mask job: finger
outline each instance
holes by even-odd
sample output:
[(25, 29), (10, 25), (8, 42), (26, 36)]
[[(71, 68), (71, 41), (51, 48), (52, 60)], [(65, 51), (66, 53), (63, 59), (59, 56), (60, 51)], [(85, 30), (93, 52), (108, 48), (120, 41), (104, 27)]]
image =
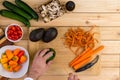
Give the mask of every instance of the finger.
[(74, 80), (79, 80), (78, 76), (76, 74), (74, 77)]
[(52, 50), (51, 52), (47, 53), (44, 57), (45, 61), (46, 60), (53, 55), (53, 54)]
[(72, 80), (69, 76), (68, 79), (68, 80)]
[(41, 49), (36, 53), (35, 58), (38, 56), (40, 55), (38, 54), (40, 54), (42, 50)]
[(71, 73), (69, 73), (69, 78), (73, 80), (74, 79), (74, 75)]
[(44, 49), (40, 52), (39, 56), (43, 57), (45, 54), (45, 53), (49, 51), (49, 49)]
[(52, 61), (50, 61), (46, 64), (49, 66), (54, 62)]

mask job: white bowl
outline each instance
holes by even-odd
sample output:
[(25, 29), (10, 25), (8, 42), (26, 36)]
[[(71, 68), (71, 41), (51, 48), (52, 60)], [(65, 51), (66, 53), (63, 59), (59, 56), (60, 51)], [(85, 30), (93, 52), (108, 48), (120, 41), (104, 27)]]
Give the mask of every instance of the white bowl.
[[(5, 30), (5, 35), (8, 40), (12, 42), (18, 42), (22, 39), (23, 35), (23, 30), (21, 26), (17, 24), (11, 24), (7, 26)], [(22, 35), (21, 38), (20, 38), (17, 40), (12, 40), (8, 38), (7, 32), (9, 27), (13, 25), (15, 25), (19, 26), (22, 31)]]
[(2, 66), (2, 64), (0, 64), (0, 75), (8, 78), (19, 78), (25, 75), (28, 70), (29, 62), (29, 56), (28, 52), (25, 48), (18, 46), (5, 46), (1, 48), (0, 51), (0, 58), (1, 60), (1, 56), (6, 50), (7, 49), (13, 50), (17, 48), (21, 48), (20, 49), (25, 51), (25, 55), (27, 56), (27, 60), (23, 65), (22, 63), (22, 68), (17, 72), (9, 72), (5, 70)]

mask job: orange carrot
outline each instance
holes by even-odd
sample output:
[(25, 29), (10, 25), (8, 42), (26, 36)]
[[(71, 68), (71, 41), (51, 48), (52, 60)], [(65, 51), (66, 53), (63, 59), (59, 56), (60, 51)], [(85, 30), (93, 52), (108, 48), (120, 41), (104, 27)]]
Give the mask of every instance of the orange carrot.
[(90, 50), (83, 55), (84, 56), (79, 57), (79, 59), (69, 66), (71, 66), (71, 67), (78, 63), (91, 56), (97, 53), (103, 49), (105, 47), (103, 45), (99, 47), (94, 50)]
[(89, 48), (88, 48), (84, 51), (82, 52), (84, 53), (79, 54), (76, 58), (71, 61), (69, 65), (70, 65), (70, 66), (82, 56), (91, 49)]
[(97, 48), (94, 50), (93, 49), (93, 54), (97, 53), (105, 48), (104, 47), (102, 44), (101, 46)]
[(91, 56), (86, 59), (82, 61), (77, 64), (76, 63), (73, 67), (75, 71), (76, 70), (78, 69), (89, 62), (90, 61), (92, 57)]

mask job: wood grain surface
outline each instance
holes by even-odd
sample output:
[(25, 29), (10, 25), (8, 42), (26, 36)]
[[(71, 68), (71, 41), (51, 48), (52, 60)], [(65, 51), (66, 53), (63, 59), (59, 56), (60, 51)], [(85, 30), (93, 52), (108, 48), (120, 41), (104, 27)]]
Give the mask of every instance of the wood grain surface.
[[(95, 25), (100, 26), (101, 40), (101, 42), (104, 46), (105, 44), (105, 49), (104, 49), (102, 54), (101, 55), (101, 70), (99, 75), (95, 76), (91, 75), (87, 75), (83, 74), (84, 75), (79, 75), (79, 78), (82, 80), (120, 80), (120, 13), (120, 0), (72, 0), (76, 3), (76, 7), (74, 11), (72, 12), (67, 13), (64, 15), (46, 24), (40, 20), (37, 22), (33, 20), (30, 21), (33, 28), (34, 27), (48, 27), (52, 26), (59, 27), (84, 26), (88, 26), (92, 24), (97, 24)], [(41, 80), (67, 80), (68, 75), (67, 74), (64, 70), (62, 73), (63, 74), (64, 72), (64, 75), (48, 75), (49, 71), (48, 72), (43, 75), (45, 76), (42, 76), (38, 79)], [(24, 35), (23, 40), (22, 40), (19, 42), (14, 44), (19, 45), (25, 47), (27, 50), (29, 46), (28, 45), (29, 42), (27, 41), (28, 37), (29, 30), (25, 27), (23, 27), (24, 29)], [(24, 26), (23, 24), (17, 21), (13, 20), (0, 16), (0, 25), (1, 27), (5, 27), (9, 24), (14, 23), (21, 24), (19, 25)], [(39, 5), (40, 5), (48, 1), (49, 0), (23, 0), (26, 2), (34, 9)], [(0, 9), (3, 9), (2, 2), (5, 0), (0, 0)], [(60, 0), (61, 3), (64, 4), (69, 0)], [(24, 80), (22, 79), (8, 79), (11, 80)], [(13, 2), (15, 1), (13, 0), (7, 0)], [(51, 68), (50, 69), (51, 71)]]

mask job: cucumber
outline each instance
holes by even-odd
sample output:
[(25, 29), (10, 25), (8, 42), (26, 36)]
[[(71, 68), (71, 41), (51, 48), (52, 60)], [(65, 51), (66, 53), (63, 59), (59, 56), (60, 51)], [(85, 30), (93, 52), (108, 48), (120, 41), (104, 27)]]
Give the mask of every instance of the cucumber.
[(30, 22), (25, 18), (11, 11), (7, 10), (3, 10), (5, 9), (1, 10), (0, 9), (0, 14), (5, 17), (13, 19), (19, 21), (23, 23), (28, 27), (30, 27)]
[(29, 20), (33, 19), (32, 18), (32, 16), (31, 16), (26, 12), (15, 5), (10, 2), (6, 1), (4, 1), (3, 4), (7, 9), (9, 9), (14, 12), (24, 17)]
[(39, 16), (38, 15), (29, 5), (24, 2), (20, 0), (15, 0), (15, 2), (17, 5), (18, 6), (30, 14), (33, 18), (33, 19), (38, 20)]

